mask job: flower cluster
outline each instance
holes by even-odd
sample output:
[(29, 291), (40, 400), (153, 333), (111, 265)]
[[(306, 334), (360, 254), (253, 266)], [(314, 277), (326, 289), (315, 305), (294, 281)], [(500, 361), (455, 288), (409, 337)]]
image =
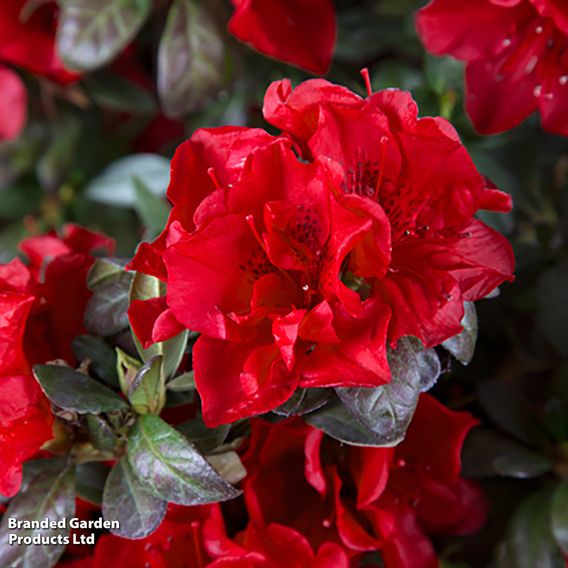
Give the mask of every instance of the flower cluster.
[(55, 47), (56, 13), (57, 9), (55, 2), (43, 2), (38, 5), (22, 0), (12, 0), (8, 2), (3, 2), (0, 9), (0, 141), (16, 138), (25, 125), (27, 113), (27, 93), (24, 84), (19, 76), (6, 65), (12, 65), (41, 77), (63, 84), (77, 80), (80, 76), (65, 69), (56, 52)]
[(90, 293), (86, 285), (86, 274), (94, 260), (91, 253), (102, 250), (110, 255), (115, 247), (111, 239), (73, 225), (66, 225), (61, 237), (51, 234), (31, 237), (23, 241), (20, 246), (28, 261), (26, 266), (18, 259), (0, 266), (0, 440), (2, 448), (0, 455), (0, 494), (10, 497), (19, 491), (22, 477), (22, 463), (37, 454), (40, 447), (53, 437), (52, 429), (53, 419), (49, 404), (31, 372), (31, 365), (57, 359), (64, 359), (71, 364), (75, 361), (70, 347), (72, 339), (84, 331), (83, 316)]
[(469, 0), (457, 3), (450, 0), (434, 0), (417, 14), (418, 31), (427, 49), (434, 54), (449, 54), (466, 62), (466, 108), (475, 126), (481, 133), (492, 134), (511, 129), (539, 109), (544, 128), (551, 132), (568, 135), (568, 119), (564, 110), (568, 102), (568, 9), (565, 3), (557, 0)]
[(476, 531), (485, 520), (486, 504), (478, 489), (460, 476), (460, 451), (466, 434), (476, 422), (469, 414), (450, 411), (425, 393), (421, 398), (415, 418), (404, 442), (396, 448), (367, 448), (340, 445), (296, 418), (272, 425), (259, 419), (251, 421), (252, 433), (242, 456), (248, 474), (243, 483), (244, 502), (196, 507), (171, 507), (164, 522), (154, 534), (142, 540), (131, 541), (110, 535), (100, 537), (91, 558), (61, 563), (69, 568), (80, 561), (93, 568), (118, 566), (126, 563), (154, 568), (177, 566), (247, 568), (251, 566), (267, 567), (290, 566), (317, 568), (359, 566), (365, 554), (380, 551), (388, 568), (429, 568), (439, 565), (428, 534), (465, 534)]
[(173, 207), (166, 229), (154, 243), (141, 245), (130, 267), (167, 282), (167, 296), (132, 303), (129, 314), (132, 327), (145, 347), (173, 336), (185, 328), (202, 334), (193, 348), (193, 366), (207, 424), (215, 425), (266, 412), (285, 402), (298, 387), (377, 386), (390, 382), (387, 346), (395, 348), (400, 337), (415, 336), (428, 349), (460, 332), (464, 301), (477, 301), (513, 275), (512, 248), (503, 237), (473, 217), (479, 209), (508, 211), (511, 199), (491, 186), (477, 171), (454, 129), (442, 118), (418, 118), (417, 107), (409, 93), (397, 90), (380, 91), (364, 99), (324, 80), (310, 80), (293, 90), (288, 81), (275, 82), (267, 91), (264, 106), (266, 120), (284, 132), (275, 137), (262, 130), (234, 127), (199, 130), (175, 152), (168, 195)]

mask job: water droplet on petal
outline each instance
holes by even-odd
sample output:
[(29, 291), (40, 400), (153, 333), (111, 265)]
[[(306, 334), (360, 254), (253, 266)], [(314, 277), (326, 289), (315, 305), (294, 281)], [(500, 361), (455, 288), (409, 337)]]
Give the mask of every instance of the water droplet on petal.
[(309, 290), (309, 286), (308, 284), (304, 284), (302, 287), (303, 292), (304, 291), (308, 291)]
[(331, 525), (331, 521), (328, 519), (324, 519), (322, 524), (325, 528), (329, 528)]
[(548, 101), (552, 101), (554, 98), (554, 94), (552, 93), (547, 93), (544, 95), (544, 99)]
[(543, 26), (539, 26), (541, 25), (537, 26), (535, 31), (536, 31), (537, 34), (541, 34), (543, 31)]
[(534, 55), (530, 58), (530, 59), (525, 70), (525, 73), (528, 74), (532, 73), (532, 72), (535, 68), (538, 62), (538, 56)]
[(536, 85), (533, 91), (533, 95), (536, 97), (540, 97), (542, 93), (542, 86), (540, 85)]
[(508, 38), (505, 38), (502, 43), (503, 47), (508, 47), (512, 44), (512, 40)]
[(568, 84), (568, 75), (564, 75), (560, 77), (559, 82), (561, 85), (565, 85)]

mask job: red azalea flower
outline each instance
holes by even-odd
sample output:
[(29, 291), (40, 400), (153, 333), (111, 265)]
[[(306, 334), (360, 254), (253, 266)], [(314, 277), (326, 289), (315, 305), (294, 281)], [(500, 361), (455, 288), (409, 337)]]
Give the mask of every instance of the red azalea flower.
[[(297, 387), (378, 386), (391, 380), (386, 357), (387, 341), (394, 347), (401, 336), (414, 335), (429, 348), (460, 332), (464, 300), (479, 300), (505, 280), (510, 280), (513, 266), (512, 250), (504, 238), (472, 217), (478, 209), (508, 210), (510, 198), (485, 184), (451, 126), (441, 118), (417, 118), (417, 108), (409, 94), (390, 89), (363, 100), (346, 89), (315, 79), (292, 91), (288, 82), (275, 83), (268, 91), (265, 104), (266, 117), (290, 136), (274, 138), (261, 130), (228, 127), (200, 131), (179, 148), (172, 163), (172, 176), (168, 195), (174, 206), (166, 229), (155, 243), (142, 245), (130, 267), (167, 281), (167, 296), (130, 305), (130, 322), (144, 345), (169, 338), (186, 328), (202, 333), (193, 350), (195, 380), (203, 402), (204, 419), (210, 426), (265, 412), (284, 402)], [(303, 155), (301, 162), (291, 147), (291, 137)]]
[(261, 53), (317, 74), (325, 74), (330, 66), (335, 42), (336, 31), (335, 14), (332, 0), (233, 0), (235, 11), (228, 25), (229, 31), (240, 40), (249, 44)]
[(114, 245), (111, 239), (73, 225), (64, 227), (62, 239), (53, 234), (29, 238), (21, 243), (21, 249), (28, 255), (30, 263), (27, 268), (19, 259), (0, 266), (0, 439), (3, 448), (0, 454), (0, 493), (10, 496), (18, 491), (21, 483), (22, 463), (35, 455), (44, 443), (52, 438), (52, 417), (49, 406), (31, 372), (31, 365), (62, 357), (72, 364), (71, 340), (77, 335), (84, 332), (83, 319), (85, 305), (90, 295), (86, 285), (86, 274), (94, 259), (90, 253), (101, 248), (111, 253)]
[(498, 133), (515, 127), (534, 111), (539, 110), (544, 128), (550, 132), (568, 135), (568, 114), (564, 111), (568, 103), (568, 10), (565, 3), (559, 0), (468, 0), (458, 3), (448, 0), (434, 0), (419, 12), (417, 20), (418, 31), (427, 49), (435, 54), (449, 54), (466, 62), (467, 110), (477, 130), (485, 134)]
[(25, 126), (27, 115), (27, 93), (24, 84), (16, 73), (9, 69), (0, 65), (0, 142), (11, 140), (17, 138)]
[(63, 84), (69, 83), (77, 80), (80, 76), (66, 69), (57, 54), (55, 47), (55, 39), (57, 8), (55, 2), (48, 2), (36, 7), (31, 7), (27, 0), (11, 0), (0, 3), (0, 61), (20, 67), (35, 74)]
[[(429, 395), (422, 395), (417, 412), (405, 440), (396, 448), (347, 447), (325, 438), (322, 433), (296, 420), (269, 426), (261, 421), (254, 421), (250, 445), (242, 460), (250, 474), (242, 483), (251, 520), (264, 526), (268, 523), (284, 523), (305, 535), (312, 544), (340, 541), (349, 551), (354, 562), (363, 552), (380, 550), (388, 568), (433, 568), (438, 565), (436, 554), (426, 534), (464, 534), (478, 530), (485, 520), (486, 504), (477, 488), (460, 477), (460, 452), (466, 433), (476, 423), (468, 414), (449, 411)], [(295, 495), (291, 502), (288, 495)]]

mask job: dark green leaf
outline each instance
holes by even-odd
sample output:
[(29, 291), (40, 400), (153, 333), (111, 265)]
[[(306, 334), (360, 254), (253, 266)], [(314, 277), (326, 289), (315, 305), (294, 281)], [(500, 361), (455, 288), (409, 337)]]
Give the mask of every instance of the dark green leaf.
[(464, 302), (465, 313), (461, 323), (463, 327), (463, 331), (459, 334), (443, 342), (442, 346), (448, 351), (461, 363), (465, 365), (469, 364), (473, 357), (477, 340), (478, 326), (476, 310), (474, 302)]
[(134, 177), (134, 184), (136, 196), (135, 206), (138, 214), (143, 224), (155, 234), (159, 233), (165, 226), (167, 222), (171, 208), (166, 201), (164, 197), (160, 196), (149, 190), (140, 178)]
[(140, 179), (148, 189), (157, 195), (164, 195), (169, 182), (170, 170), (169, 160), (156, 154), (145, 154), (141, 153), (122, 158), (114, 162), (88, 184), (86, 190), (86, 194), (89, 199), (102, 203), (119, 207), (135, 207), (136, 201), (135, 177)]
[(118, 265), (111, 259), (101, 259), (94, 264), (88, 276), (88, 284), (93, 293), (87, 304), (85, 311), (85, 327), (95, 335), (108, 336), (116, 334), (129, 326), (127, 314), (131, 284), (134, 274), (124, 270), (120, 270)]
[(497, 432), (475, 428), (466, 439), (462, 454), (464, 474), (470, 477), (480, 478), (497, 475), (522, 479), (537, 477), (549, 472), (553, 465), (549, 458), (525, 447), (513, 440), (505, 437)]
[(70, 368), (56, 365), (36, 365), (33, 370), (36, 377), (48, 399), (54, 404), (66, 410), (74, 411), (81, 414), (107, 412), (128, 408), (126, 402), (110, 389), (91, 378)]
[(395, 445), (403, 439), (416, 407), (420, 393), (431, 388), (441, 372), (440, 362), (434, 350), (424, 350), (417, 341), (407, 338), (399, 341), (397, 349), (389, 352), (389, 361), (392, 377), (390, 383), (377, 388), (369, 388), (353, 387), (336, 389), (337, 394), (348, 411), (359, 421), (361, 425), (375, 436), (379, 442), (373, 445), (390, 446)]
[(120, 527), (111, 529), (112, 533), (125, 538), (134, 539), (144, 538), (156, 530), (164, 518), (167, 508), (167, 502), (153, 495), (141, 484), (133, 473), (128, 462), (125, 458), (117, 463), (108, 476), (104, 489), (102, 511), (106, 521), (118, 521)]
[(207, 461), (219, 474), (224, 479), (229, 483), (236, 484), (243, 480), (246, 476), (247, 472), (244, 467), (238, 454), (234, 451), (225, 451), (225, 452), (207, 456)]
[(113, 452), (116, 445), (116, 439), (111, 427), (102, 417), (92, 414), (87, 414), (87, 425), (90, 439), (95, 447), (100, 450), (106, 452)]
[(113, 74), (105, 70), (87, 75), (84, 80), (84, 82), (87, 92), (96, 104), (102, 108), (118, 112), (125, 112), (131, 114), (153, 114), (156, 110), (156, 102), (151, 93), (131, 81), (124, 78), (119, 75)]
[(289, 400), (273, 410), (274, 413), (285, 417), (298, 416), (306, 414), (317, 410), (326, 404), (330, 399), (333, 393), (332, 389), (313, 388), (308, 389), (297, 389)]
[(37, 535), (56, 538), (67, 536), (69, 528), (43, 529), (8, 529), (8, 519), (13, 518), (23, 521), (41, 521), (47, 518), (54, 521), (64, 519), (68, 520), (73, 517), (75, 509), (75, 498), (74, 467), (66, 465), (62, 459), (59, 468), (49, 468), (39, 473), (32, 481), (25, 492), (18, 494), (11, 502), (3, 517), (0, 529), (0, 566), (7, 567), (30, 568), (50, 568), (55, 565), (63, 553), (65, 547), (65, 543), (44, 545), (22, 544), (9, 544), (9, 534), (33, 537)]
[(224, 442), (230, 430), (230, 425), (222, 425), (215, 428), (209, 428), (204, 423), (201, 415), (198, 415), (191, 420), (183, 423), (176, 426), (176, 430), (182, 433), (188, 440), (194, 444), (200, 452), (208, 454)]
[(69, 68), (84, 71), (89, 71), (100, 67), (111, 61), (134, 37), (146, 19), (152, 6), (151, 0), (59, 0), (60, 11), (57, 35), (57, 49), (63, 61)]
[(551, 498), (550, 491), (546, 489), (532, 495), (522, 503), (515, 515), (509, 527), (507, 538), (498, 551), (497, 568), (565, 568), (565, 563), (555, 542), (551, 531), (550, 512)]
[(228, 500), (236, 497), (241, 493), (225, 481), (221, 477), (183, 436), (157, 416), (147, 414), (139, 418), (130, 435), (128, 445), (128, 458), (135, 474), (142, 483), (157, 496), (175, 503), (185, 505), (196, 505)]
[(155, 414), (159, 414), (165, 403), (165, 387), (162, 370), (162, 356), (156, 356), (143, 365), (139, 370), (129, 388), (128, 397), (133, 408), (137, 413), (142, 414), (150, 412)]
[(89, 359), (91, 362), (89, 369), (96, 378), (100, 379), (111, 386), (118, 386), (118, 378), (116, 368), (116, 354), (114, 349), (102, 339), (98, 337), (87, 335), (81, 335), (74, 338), (72, 344), (73, 352), (78, 361), (82, 361)]
[(551, 516), (552, 530), (554, 537), (558, 545), (562, 550), (564, 554), (568, 556), (568, 481), (563, 481), (555, 491), (552, 498), (552, 514)]
[(77, 466), (76, 471), (76, 494), (84, 500), (97, 506), (101, 506), (104, 486), (110, 470), (108, 466), (98, 462), (89, 462)]
[(337, 440), (351, 445), (362, 446), (379, 446), (383, 445), (383, 438), (370, 431), (351, 415), (339, 401), (336, 401), (328, 404), (319, 411), (305, 415), (304, 420), (313, 426), (321, 430), (331, 437)]
[(550, 343), (562, 357), (567, 354), (566, 339), (568, 335), (568, 261), (543, 271), (540, 277), (537, 288), (538, 304), (537, 320), (540, 328)]
[(169, 11), (165, 29), (160, 43), (158, 55), (158, 91), (164, 112), (172, 118), (179, 118), (201, 106), (206, 105), (210, 96), (216, 92), (222, 84), (224, 68), (224, 44), (216, 23), (207, 10), (207, 4), (193, 0), (174, 0)]

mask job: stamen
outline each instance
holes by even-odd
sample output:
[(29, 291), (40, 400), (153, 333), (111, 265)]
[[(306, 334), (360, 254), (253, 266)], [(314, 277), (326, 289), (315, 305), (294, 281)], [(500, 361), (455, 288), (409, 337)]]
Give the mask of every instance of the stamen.
[(208, 168), (207, 173), (215, 186), (216, 189), (222, 189), (222, 186), (217, 176), (215, 168), (212, 167)]
[(245, 220), (252, 232), (255, 238), (263, 251), (266, 253), (266, 250), (264, 242), (261, 237), (255, 225), (254, 221), (254, 217), (251, 213), (245, 217)]
[(362, 68), (360, 72), (365, 82), (367, 93), (369, 97), (372, 96), (373, 92), (371, 82), (370, 76), (368, 68)]
[(373, 200), (378, 200), (378, 198), (384, 175), (385, 164), (386, 160), (386, 152), (388, 140), (387, 136), (383, 136), (380, 140), (381, 148), (381, 155), (380, 159), (379, 172), (375, 189), (373, 196)]

